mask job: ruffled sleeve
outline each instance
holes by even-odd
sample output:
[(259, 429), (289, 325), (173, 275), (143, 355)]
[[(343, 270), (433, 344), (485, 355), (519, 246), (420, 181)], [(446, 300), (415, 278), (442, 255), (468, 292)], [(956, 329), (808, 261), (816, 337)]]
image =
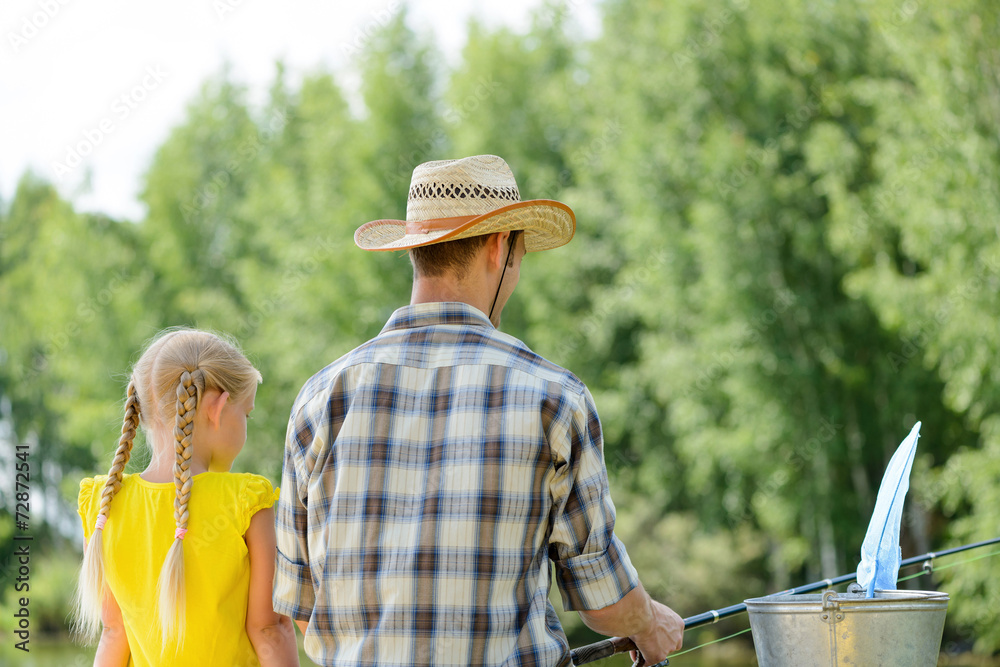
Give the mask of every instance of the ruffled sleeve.
[(102, 479), (96, 477), (81, 479), (78, 500), (78, 513), (81, 518), (84, 534), (88, 540), (93, 531), (96, 518), (97, 511), (99, 507), (97, 499), (98, 494), (104, 483)]
[(242, 530), (244, 534), (249, 527), (251, 518), (260, 510), (272, 507), (279, 497), (280, 489), (275, 489), (268, 479), (258, 475), (248, 474), (242, 494)]

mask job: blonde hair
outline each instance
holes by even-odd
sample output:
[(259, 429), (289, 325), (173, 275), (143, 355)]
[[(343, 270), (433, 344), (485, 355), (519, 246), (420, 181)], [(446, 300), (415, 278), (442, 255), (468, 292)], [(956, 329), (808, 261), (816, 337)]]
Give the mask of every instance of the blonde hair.
[(183, 539), (188, 523), (188, 506), (193, 482), (190, 471), (194, 417), (206, 389), (228, 392), (232, 400), (242, 401), (261, 380), (260, 372), (246, 359), (235, 343), (215, 333), (189, 329), (172, 329), (162, 332), (152, 340), (134, 366), (127, 387), (122, 433), (102, 492), (96, 525), (84, 553), (74, 610), (74, 632), (87, 639), (95, 637), (101, 629), (101, 607), (106, 585), (102, 541), (103, 528), (110, 511), (110, 503), (121, 487), (124, 469), (130, 458), (136, 430), (142, 425), (155, 448), (165, 446), (155, 434), (164, 431), (173, 418), (174, 452), (173, 474), (176, 491), (174, 504), (175, 538), (165, 558), (158, 583), (157, 600), (158, 616), (163, 637), (183, 641), (183, 621), (185, 614)]

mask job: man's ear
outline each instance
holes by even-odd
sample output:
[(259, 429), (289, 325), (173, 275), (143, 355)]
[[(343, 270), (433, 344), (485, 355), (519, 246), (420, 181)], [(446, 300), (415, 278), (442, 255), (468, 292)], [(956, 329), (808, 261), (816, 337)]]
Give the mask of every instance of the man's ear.
[(505, 244), (511, 233), (510, 231), (504, 231), (495, 233), (491, 235), (488, 243), (488, 257), (491, 268), (500, 271), (505, 264), (508, 250)]
[(204, 395), (199, 410), (203, 412), (210, 425), (214, 427), (219, 427), (221, 423), (221, 413), (227, 402), (229, 397), (228, 392), (207, 391)]

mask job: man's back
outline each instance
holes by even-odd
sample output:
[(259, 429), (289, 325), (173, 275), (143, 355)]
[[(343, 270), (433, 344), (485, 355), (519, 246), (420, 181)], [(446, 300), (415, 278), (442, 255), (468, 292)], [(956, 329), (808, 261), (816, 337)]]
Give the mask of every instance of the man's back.
[(551, 557), (567, 609), (596, 609), (612, 604), (637, 584), (636, 576), (613, 532), (614, 514), (602, 459), (600, 427), (589, 393), (579, 379), (528, 350), (521, 342), (497, 331), (480, 311), (462, 303), (429, 303), (398, 309), (381, 334), (320, 372), (305, 385), (292, 410), (278, 519), (279, 575), (275, 593), (276, 609), (297, 618), (310, 611), (307, 650), (313, 658), (330, 665), (569, 665), (567, 642), (548, 600)]

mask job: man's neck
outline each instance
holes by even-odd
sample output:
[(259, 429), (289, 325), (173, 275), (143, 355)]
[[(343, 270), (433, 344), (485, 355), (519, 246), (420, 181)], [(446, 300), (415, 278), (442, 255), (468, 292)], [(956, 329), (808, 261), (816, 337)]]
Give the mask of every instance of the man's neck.
[(468, 304), (485, 313), (490, 309), (489, 297), (484, 291), (464, 281), (458, 281), (450, 276), (445, 277), (415, 277), (411, 293), (411, 305), (422, 303), (447, 302), (459, 302)]

